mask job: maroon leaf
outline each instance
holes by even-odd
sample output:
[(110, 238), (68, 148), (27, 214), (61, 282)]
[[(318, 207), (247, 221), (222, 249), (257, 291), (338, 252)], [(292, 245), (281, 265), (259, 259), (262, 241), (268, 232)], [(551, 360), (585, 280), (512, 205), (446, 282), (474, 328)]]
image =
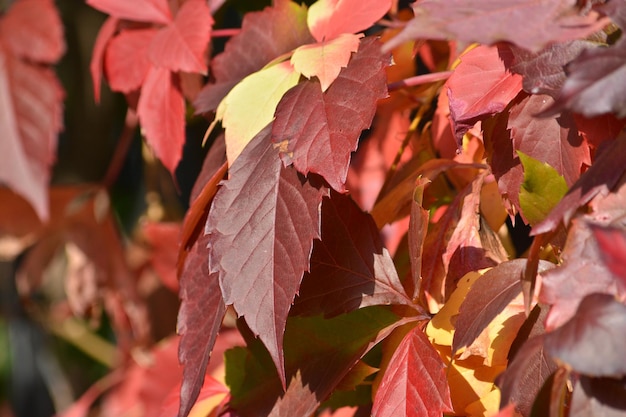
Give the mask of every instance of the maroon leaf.
[(194, 404), (202, 387), (211, 353), (225, 313), (225, 306), (219, 284), (218, 274), (209, 272), (207, 243), (208, 245), (209, 236), (203, 236), (195, 242), (191, 252), (187, 258), (180, 277), (180, 289), (181, 305), (178, 317), (177, 331), (181, 336), (179, 347), (179, 359), (184, 368), (180, 396), (180, 407), (178, 413), (178, 417), (186, 417)]
[(401, 33), (385, 46), (388, 50), (409, 39), (456, 39), (466, 43), (492, 44), (501, 41), (507, 41), (532, 51), (538, 51), (551, 43), (584, 38), (600, 29), (607, 24), (608, 19), (600, 18), (597, 12), (593, 11), (585, 15), (579, 10), (576, 2), (567, 0), (550, 0), (546, 1), (524, 0), (512, 0), (503, 2), (488, 0), (480, 0), (469, 3), (464, 0), (457, 0), (442, 2), (434, 0), (426, 0), (416, 3), (414, 7), (415, 16)]
[(129, 93), (141, 87), (151, 67), (147, 54), (148, 48), (157, 31), (156, 29), (149, 28), (145, 29), (125, 30), (108, 42), (105, 53), (105, 69), (106, 79), (112, 90), (125, 93)]
[(212, 273), (219, 273), (220, 283), (226, 304), (232, 304), (239, 315), (244, 317), (251, 330), (259, 336), (269, 351), (283, 381), (285, 381), (282, 341), (287, 315), (305, 271), (309, 269), (309, 261), (314, 237), (319, 239), (320, 227), (320, 203), (325, 190), (316, 188), (304, 180), (294, 169), (283, 167), (270, 139), (271, 125), (267, 125), (250, 143), (231, 167), (230, 178), (217, 193), (207, 221), (207, 230), (210, 235), (210, 264)]
[(215, 110), (219, 103), (232, 87), (248, 75), (259, 70), (272, 60), (290, 51), (303, 44), (314, 42), (306, 23), (307, 8), (290, 1), (278, 1), (275, 6), (267, 8), (260, 12), (252, 12), (245, 15), (242, 24), (241, 32), (228, 42), (223, 53), (216, 56), (211, 63), (211, 72), (215, 80), (215, 84), (208, 84), (199, 94), (194, 103), (197, 113), (203, 113)]
[(392, 258), (384, 247), (378, 230), (371, 216), (360, 209), (350, 197), (333, 192), (330, 199), (323, 202), (322, 211), (321, 241), (315, 241), (311, 261), (311, 270), (305, 277), (300, 288), (300, 292), (292, 309), (293, 314), (312, 315), (322, 313), (327, 317), (374, 305), (399, 304), (413, 305), (406, 294), (398, 277)]
[(185, 138), (185, 103), (181, 92), (174, 82), (175, 75), (171, 73), (168, 69), (151, 67), (144, 82), (138, 104), (137, 112), (146, 140), (157, 156), (171, 173), (174, 173), (182, 154), (182, 149)]
[(138, 0), (130, 2), (123, 0), (87, 0), (87, 4), (99, 10), (116, 18), (147, 22), (151, 22), (167, 24), (172, 20), (171, 14), (167, 0)]
[(623, 229), (612, 227), (607, 227), (593, 226), (592, 231), (597, 243), (600, 255), (607, 267), (615, 276), (621, 280), (623, 289), (626, 289), (626, 235)]
[(544, 383), (554, 371), (557, 367), (556, 363), (547, 355), (544, 346), (544, 336), (539, 336), (528, 340), (522, 347), (504, 372), (497, 377), (496, 382), (501, 391), (501, 407), (514, 402), (518, 411), (525, 417), (530, 416), (531, 409), (537, 395)]
[(530, 95), (511, 107), (508, 124), (513, 142), (513, 150), (519, 151), (540, 161), (548, 164), (563, 176), (568, 186), (572, 186), (580, 176), (582, 164), (591, 165), (589, 148), (578, 132), (572, 114), (567, 111), (557, 118), (540, 118), (534, 117), (551, 104), (552, 100), (548, 95)]
[(293, 163), (297, 170), (305, 174), (312, 172), (319, 174), (336, 190), (343, 191), (348, 169), (351, 151), (356, 150), (358, 139), (362, 131), (370, 126), (376, 110), (377, 100), (387, 97), (386, 76), (385, 69), (389, 64), (389, 55), (380, 53), (380, 43), (374, 38), (363, 38), (357, 52), (324, 94), (318, 80), (311, 80), (298, 84), (286, 93), (277, 107), (275, 120), (272, 132), (272, 140), (281, 147), (281, 157), (286, 164)]
[(616, 44), (609, 47), (601, 47), (585, 50), (573, 61), (567, 67), (568, 76), (561, 90), (561, 94), (553, 107), (549, 109), (549, 113), (555, 113), (565, 109), (569, 109), (589, 117), (611, 112), (615, 113), (620, 118), (626, 116), (626, 95), (622, 89), (613, 86), (626, 84), (626, 40), (622, 37)]
[(93, 83), (94, 93), (94, 97), (97, 104), (100, 100), (101, 84), (104, 56), (109, 42), (113, 37), (118, 28), (119, 21), (115, 18), (109, 17), (103, 24), (100, 29), (96, 38), (92, 53), (92, 57), (90, 63), (90, 71)]
[(6, 47), (15, 55), (27, 60), (51, 64), (56, 63), (65, 52), (65, 44), (63, 36), (63, 27), (60, 17), (52, 0), (19, 0), (8, 4), (12, 4), (0, 22), (0, 38)]
[(626, 383), (624, 379), (600, 378), (594, 378), (583, 375), (577, 380), (573, 393), (569, 413), (569, 417), (623, 417), (626, 413)]
[(545, 349), (549, 354), (560, 362), (565, 363), (575, 371), (591, 376), (602, 377), (616, 377), (620, 378), (626, 375), (626, 362), (623, 355), (623, 348), (626, 344), (626, 305), (616, 301), (613, 295), (596, 293), (588, 295), (582, 300), (575, 315), (565, 324), (547, 335), (545, 341)]
[(522, 79), (518, 74), (513, 74), (506, 69), (512, 64), (513, 56), (509, 47), (502, 45), (495, 47), (480, 46), (473, 49), (461, 57), (461, 62), (446, 83), (450, 106), (450, 112), (458, 144), (462, 144), (462, 136), (477, 122), (504, 110), (512, 99), (521, 91)]
[[(522, 292), (521, 280), (527, 264), (525, 259), (517, 259), (500, 264), (488, 271), (475, 281), (460, 307), (456, 321), (452, 347), (452, 351), (456, 352), (463, 347), (470, 346), (487, 326), (493, 321), (498, 314), (502, 312), (511, 301)], [(555, 265), (546, 261), (541, 261), (539, 268), (540, 273), (549, 269)]]
[(453, 411), (444, 365), (438, 353), (433, 347), (426, 336), (419, 327), (415, 327), (404, 338), (393, 355), (374, 399), (372, 413), (373, 417), (400, 416), (414, 417), (421, 416), (436, 417), (441, 416), (443, 412), (449, 412)]
[(566, 78), (565, 66), (580, 54), (585, 49), (594, 45), (590, 42), (577, 40), (569, 42), (553, 44), (545, 48), (538, 52), (531, 52), (522, 48), (516, 47), (511, 48), (514, 58), (513, 65), (509, 68), (513, 72), (523, 76), (523, 88), (527, 93), (538, 94), (546, 94), (556, 99), (560, 93), (563, 84)]

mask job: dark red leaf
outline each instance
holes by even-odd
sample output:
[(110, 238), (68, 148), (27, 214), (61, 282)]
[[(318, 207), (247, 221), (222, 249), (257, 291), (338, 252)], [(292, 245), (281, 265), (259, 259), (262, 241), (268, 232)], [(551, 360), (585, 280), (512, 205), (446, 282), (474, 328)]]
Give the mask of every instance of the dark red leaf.
[(163, 284), (177, 294), (180, 286), (177, 278), (177, 270), (176, 266), (178, 249), (180, 245), (180, 241), (181, 227), (179, 223), (153, 222), (147, 222), (142, 225), (142, 232), (150, 248), (149, 256), (150, 256), (149, 262)]
[(450, 107), (450, 113), (458, 144), (462, 144), (462, 136), (477, 122), (504, 110), (512, 99), (522, 90), (522, 77), (507, 71), (513, 61), (513, 56), (509, 46), (500, 45), (496, 47), (480, 46), (473, 49), (461, 57), (461, 62), (446, 83)]
[(601, 257), (610, 271), (621, 280), (623, 288), (626, 289), (626, 235), (623, 229), (612, 227), (604, 227), (596, 226), (591, 229), (596, 240)]
[(404, 338), (396, 350), (388, 366), (374, 399), (372, 416), (377, 417), (415, 417), (419, 416), (436, 417), (441, 416), (443, 412), (453, 411), (444, 364), (427, 337), (419, 327), (414, 327)]
[(538, 51), (551, 43), (584, 38), (600, 29), (607, 24), (608, 19), (599, 17), (598, 12), (592, 11), (584, 16), (579, 9), (576, 2), (564, 0), (511, 0), (503, 2), (488, 0), (479, 0), (468, 3), (464, 0), (457, 0), (442, 2), (434, 0), (423, 0), (413, 5), (415, 16), (403, 31), (386, 46), (387, 50), (409, 39), (456, 39), (467, 44), (475, 42), (483, 44), (491, 44), (501, 41), (507, 41), (529, 50)]
[(626, 124), (626, 119), (618, 119), (612, 114), (607, 114), (591, 118), (587, 118), (579, 114), (575, 114), (574, 116), (577, 127), (580, 132), (586, 140), (589, 145), (597, 149), (605, 143), (614, 140), (619, 134)]
[(311, 258), (311, 271), (304, 277), (299, 294), (292, 309), (293, 314), (312, 315), (322, 313), (327, 317), (336, 315), (372, 305), (399, 304), (412, 305), (411, 299), (407, 296), (398, 277), (392, 258), (384, 247), (378, 230), (370, 215), (362, 211), (350, 197), (333, 192), (330, 199), (322, 203), (322, 214), (321, 241), (315, 241)]
[(119, 21), (115, 18), (109, 17), (103, 24), (100, 29), (96, 38), (92, 53), (92, 57), (90, 63), (90, 71), (93, 83), (94, 93), (94, 98), (97, 104), (100, 100), (101, 88), (101, 81), (103, 69), (104, 55), (109, 42), (113, 37), (118, 28)]
[(143, 132), (148, 143), (165, 167), (173, 174), (182, 155), (182, 149), (185, 139), (185, 103), (181, 92), (175, 84), (175, 76), (168, 69), (151, 67), (147, 75), (141, 91), (137, 111)]
[(313, 241), (320, 233), (320, 206), (325, 190), (316, 188), (302, 178), (292, 167), (283, 167), (277, 152), (270, 139), (271, 125), (267, 125), (250, 143), (230, 168), (230, 178), (216, 194), (207, 222), (207, 231), (210, 235), (210, 264), (212, 273), (219, 273), (220, 283), (226, 304), (232, 304), (239, 315), (244, 317), (251, 330), (259, 336), (268, 349), (283, 381), (285, 377), (284, 373), (282, 340), (288, 312), (302, 279), (304, 272), (308, 270)]
[[(151, 64), (147, 54), (149, 45), (157, 33), (157, 29), (149, 28), (145, 29), (125, 30), (109, 41), (106, 48), (104, 62), (105, 76), (108, 83), (112, 90), (125, 93), (129, 93), (141, 87), (152, 65)], [(110, 24), (108, 20), (105, 25)]]
[(290, 1), (277, 1), (274, 7), (269, 7), (260, 12), (247, 13), (243, 19), (241, 32), (228, 42), (223, 53), (216, 56), (211, 63), (211, 73), (215, 80), (215, 84), (208, 84), (199, 94), (194, 103), (197, 112), (202, 113), (214, 111), (220, 102), (234, 85), (250, 74), (259, 70), (271, 61), (303, 44), (314, 42), (306, 23), (307, 9)]
[(203, 163), (202, 168), (195, 182), (190, 195), (190, 204), (193, 204), (195, 200), (199, 197), (205, 185), (214, 175), (226, 160), (226, 155), (224, 135), (219, 135), (211, 146), (207, 154)]
[(145, 22), (150, 22), (166, 24), (172, 21), (172, 17), (167, 0), (137, 0), (133, 1), (119, 0), (87, 0), (87, 4), (99, 10), (116, 18)]
[[(522, 292), (521, 279), (526, 267), (526, 259), (517, 259), (500, 264), (488, 271), (475, 281), (460, 307), (456, 321), (452, 347), (452, 351), (456, 352), (463, 347), (470, 346), (481, 333), (510, 302)], [(555, 265), (546, 261), (541, 261), (539, 267), (540, 273), (549, 269)]]
[(15, 55), (27, 60), (50, 64), (56, 63), (65, 52), (65, 42), (63, 36), (63, 26), (58, 12), (52, 0), (16, 0), (2, 17), (0, 24), (0, 38), (7, 48)]
[(565, 363), (575, 371), (589, 376), (622, 378), (626, 373), (626, 363), (623, 348), (626, 344), (626, 305), (616, 301), (613, 295), (594, 293), (586, 296), (581, 302), (575, 315), (561, 327), (547, 334), (545, 341), (545, 349), (554, 358), (560, 362)]
[(297, 170), (305, 174), (312, 172), (319, 174), (336, 190), (343, 192), (350, 159), (350, 153), (356, 149), (359, 136), (363, 130), (369, 127), (375, 114), (377, 101), (387, 96), (386, 76), (385, 69), (389, 64), (389, 55), (381, 54), (379, 42), (374, 38), (363, 38), (357, 52), (324, 94), (318, 80), (310, 80), (299, 84), (287, 92), (277, 106), (276, 117), (272, 131), (272, 141), (280, 146), (282, 159), (287, 164), (293, 163)]
[(213, 21), (210, 11), (205, 0), (186, 0), (179, 9), (173, 22), (159, 31), (152, 41), (149, 50), (149, 57), (153, 64), (159, 67), (164, 67), (174, 72), (182, 71), (206, 74), (207, 68), (205, 53), (210, 40)]
[(520, 151), (533, 158), (548, 164), (563, 176), (568, 186), (572, 186), (580, 176), (582, 165), (591, 165), (589, 148), (578, 131), (571, 113), (565, 112), (557, 118), (540, 118), (534, 117), (554, 101), (547, 95), (531, 95), (514, 104), (511, 108), (508, 123), (513, 143), (513, 151)]
[(184, 367), (180, 395), (180, 407), (178, 413), (178, 417), (186, 417), (196, 401), (205, 377), (207, 365), (225, 313), (225, 306), (219, 284), (218, 273), (209, 274), (208, 253), (208, 236), (202, 236), (194, 245), (192, 250), (186, 260), (180, 278), (180, 289), (181, 305), (178, 317), (177, 331), (181, 336), (178, 355), (180, 362)]
[(574, 388), (569, 413), (569, 417), (623, 417), (626, 413), (626, 381), (624, 378), (620, 379), (604, 378), (594, 378), (582, 375), (578, 380)]

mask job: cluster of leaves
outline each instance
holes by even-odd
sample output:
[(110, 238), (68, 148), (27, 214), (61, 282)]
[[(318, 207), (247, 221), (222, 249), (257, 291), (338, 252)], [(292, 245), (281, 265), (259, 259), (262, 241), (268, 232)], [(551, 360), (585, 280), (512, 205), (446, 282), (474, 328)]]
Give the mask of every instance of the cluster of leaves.
[[(178, 165), (184, 140), (185, 98), (213, 122), (209, 133), (222, 129), (211, 147), (193, 191), (188, 212), (180, 229), (153, 229), (153, 243), (180, 232), (180, 247), (162, 251), (172, 258), (168, 268), (153, 267), (162, 277), (171, 275), (176, 261), (179, 281), (166, 280), (180, 295), (178, 356), (183, 367), (179, 385), (162, 388), (171, 395), (153, 415), (195, 415), (272, 416), (345, 415), (401, 416), (626, 415), (626, 370), (622, 348), (626, 343), (626, 225), (623, 221), (626, 204), (626, 90), (625, 2), (423, 0), (402, 11), (394, 1), (319, 0), (308, 7), (285, 0), (244, 16), (241, 29), (214, 58), (209, 55), (213, 12), (221, 2), (89, 0), (89, 4), (111, 16), (101, 28), (94, 50), (91, 69), (97, 94), (103, 76), (112, 89), (124, 93), (150, 147), (171, 173)], [(129, 274), (118, 250), (105, 260), (77, 231), (85, 223), (98, 230), (102, 218), (94, 197), (92, 207), (57, 215), (56, 228), (36, 228), (40, 242), (62, 233), (102, 269), (117, 265), (109, 276)], [(122, 297), (104, 297), (120, 328), (142, 335), (136, 295), (129, 289)], [(52, 64), (62, 49), (46, 56), (2, 42), (0, 58), (13, 65)], [(534, 240), (526, 254), (515, 253), (506, 224), (507, 218), (530, 225)], [(0, 178), (46, 216), (40, 195), (14, 184), (15, 177), (0, 171)], [(20, 10), (31, 1), (51, 5), (45, 0), (18, 0), (0, 22), (0, 35), (17, 23)], [(95, 280), (100, 288), (130, 288), (123, 278)], [(27, 111), (8, 113), (0, 112), (20, 127)], [(12, 88), (4, 101), (8, 109), (21, 109)], [(29, 143), (27, 132), (12, 131), (12, 142)], [(104, 239), (116, 240), (109, 215)], [(6, 63), (0, 76), (10, 79), (15, 70)], [(236, 333), (223, 323), (236, 315)], [(51, 132), (58, 130), (56, 123), (39, 121)], [(26, 235), (15, 228), (4, 234)]]

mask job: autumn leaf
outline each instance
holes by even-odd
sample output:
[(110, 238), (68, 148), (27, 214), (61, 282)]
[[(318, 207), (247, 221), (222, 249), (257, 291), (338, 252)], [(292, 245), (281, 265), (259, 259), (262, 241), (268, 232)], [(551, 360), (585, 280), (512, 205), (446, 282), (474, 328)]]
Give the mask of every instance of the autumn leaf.
[(624, 414), (626, 407), (626, 387), (623, 379), (605, 378), (595, 378), (581, 375), (574, 387), (569, 413), (570, 417), (605, 416), (613, 416), (617, 417)]
[(372, 2), (365, 2), (358, 0), (318, 0), (309, 8), (309, 12), (307, 18), (307, 23), (311, 33), (318, 42), (326, 41), (334, 39), (342, 34), (349, 33), (356, 33), (364, 30), (370, 27), (378, 20), (384, 16), (386, 12), (391, 8), (392, 0), (383, 0)]
[(95, 102), (100, 103), (101, 86), (103, 66), (104, 58), (108, 44), (118, 30), (119, 20), (114, 18), (110, 17), (103, 23), (96, 38), (92, 53), (92, 57), (90, 63), (90, 73), (92, 78)]
[(166, 24), (172, 21), (171, 13), (168, 4), (166, 0), (138, 0), (133, 2), (129, 2), (122, 0), (87, 0), (87, 4), (107, 14), (119, 19), (125, 19), (146, 22), (152, 22)]
[(437, 352), (419, 327), (414, 327), (404, 338), (395, 352), (374, 398), (372, 416), (377, 417), (394, 416), (425, 416), (432, 417), (441, 416), (442, 412), (448, 412), (453, 411), (449, 390), (445, 375), (445, 367)]
[(108, 83), (112, 90), (125, 93), (129, 93), (141, 87), (144, 82), (151, 67), (151, 63), (148, 57), (147, 51), (158, 30), (150, 28), (148, 29), (124, 30), (108, 42), (104, 55), (104, 60), (105, 76)]
[(601, 257), (610, 271), (622, 281), (622, 285), (626, 290), (626, 263), (624, 258), (626, 257), (626, 236), (623, 229), (615, 227), (610, 227), (592, 226), (592, 232), (597, 242)]
[(309, 269), (309, 261), (314, 237), (319, 239), (320, 227), (319, 210), (324, 190), (316, 188), (304, 179), (292, 168), (283, 166), (269, 138), (271, 125), (260, 132), (230, 168), (230, 178), (216, 194), (207, 222), (207, 231), (210, 236), (209, 262), (212, 273), (218, 273), (225, 303), (233, 305), (239, 316), (244, 316), (247, 324), (254, 333), (259, 336), (269, 351), (284, 383), (285, 379), (283, 360), (283, 334), (288, 313), (305, 271)]
[(385, 98), (387, 93), (385, 69), (389, 63), (389, 56), (380, 54), (380, 45), (375, 38), (363, 38), (359, 49), (326, 92), (322, 92), (318, 81), (311, 80), (302, 82), (284, 95), (276, 110), (276, 118), (272, 130), (272, 140), (280, 147), (281, 157), (286, 164), (292, 163), (297, 170), (305, 174), (312, 172), (319, 174), (336, 190), (343, 191), (346, 179), (351, 152), (355, 150), (361, 131), (369, 127), (375, 113), (377, 100)]

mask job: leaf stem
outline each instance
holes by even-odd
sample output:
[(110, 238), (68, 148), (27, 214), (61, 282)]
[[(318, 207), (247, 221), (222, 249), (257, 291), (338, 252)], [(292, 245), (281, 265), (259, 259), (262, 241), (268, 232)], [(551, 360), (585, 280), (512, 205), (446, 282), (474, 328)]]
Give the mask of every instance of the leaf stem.
[(236, 35), (240, 33), (242, 29), (238, 28), (230, 28), (226, 29), (219, 29), (213, 30), (210, 35), (214, 38), (219, 37), (231, 37)]
[(135, 130), (138, 124), (138, 118), (136, 112), (129, 108), (127, 111), (123, 129), (109, 166), (102, 182), (103, 187), (107, 189), (111, 188), (117, 179), (122, 168), (134, 136)]
[(454, 71), (445, 71), (439, 72), (415, 76), (399, 81), (388, 84), (388, 90), (391, 92), (399, 89), (416, 86), (429, 83), (448, 79), (453, 72)]

